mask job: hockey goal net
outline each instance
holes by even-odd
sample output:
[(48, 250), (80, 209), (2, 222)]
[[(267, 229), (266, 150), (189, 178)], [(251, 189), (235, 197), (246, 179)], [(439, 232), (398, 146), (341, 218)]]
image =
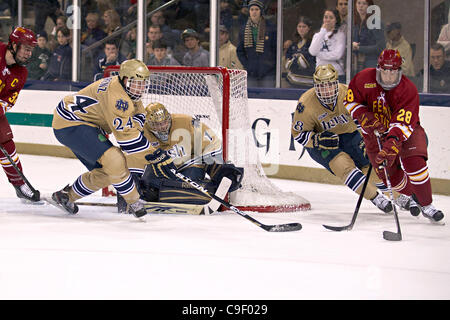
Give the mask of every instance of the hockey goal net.
[[(229, 194), (229, 202), (242, 210), (264, 212), (289, 212), (310, 209), (310, 203), (304, 198), (294, 193), (282, 191), (269, 180), (265, 174), (258, 156), (258, 151), (253, 137), (248, 108), (247, 83), (247, 73), (243, 70), (232, 70), (220, 67), (182, 67), (178, 66), (164, 67), (149, 66), (151, 74), (149, 89), (142, 99), (144, 106), (152, 102), (162, 103), (171, 113), (189, 114), (207, 124), (222, 139), (223, 155), (225, 161), (229, 161), (239, 167), (244, 167), (244, 176), (241, 188)], [(104, 73), (104, 77), (118, 75), (119, 66), (109, 66)]]

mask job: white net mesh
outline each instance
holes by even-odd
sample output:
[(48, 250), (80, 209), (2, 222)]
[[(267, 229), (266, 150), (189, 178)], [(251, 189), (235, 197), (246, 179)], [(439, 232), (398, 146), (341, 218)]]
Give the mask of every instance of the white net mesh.
[[(246, 71), (240, 70), (229, 70), (217, 68), (191, 68), (175, 67), (159, 70), (149, 66), (151, 73), (149, 92), (142, 97), (144, 106), (151, 102), (160, 102), (172, 113), (178, 113), (189, 114), (205, 123), (224, 141), (223, 128), (227, 129), (228, 143), (224, 146), (225, 160), (231, 162), (239, 167), (244, 167), (244, 178), (241, 188), (230, 194), (230, 203), (236, 206), (258, 211), (295, 211), (309, 208), (309, 202), (304, 198), (296, 194), (288, 192), (283, 192), (270, 181), (266, 176), (259, 161), (258, 152), (252, 133), (248, 110), (247, 82)], [(227, 76), (229, 76), (229, 98), (227, 98)]]

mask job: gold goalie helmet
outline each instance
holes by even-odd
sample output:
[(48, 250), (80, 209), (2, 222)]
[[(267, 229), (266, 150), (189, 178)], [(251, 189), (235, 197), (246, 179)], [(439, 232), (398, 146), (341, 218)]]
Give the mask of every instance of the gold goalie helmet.
[[(132, 100), (136, 101), (140, 100), (140, 99), (145, 92), (149, 84), (150, 72), (146, 65), (142, 61), (135, 59), (130, 59), (132, 60), (127, 60), (121, 63), (119, 71), (119, 78), (125, 90)], [(124, 77), (126, 77), (128, 81), (124, 82)]]
[(338, 73), (331, 63), (326, 65), (321, 65), (317, 67), (313, 75), (314, 85), (315, 91), (318, 98), (322, 103), (328, 106), (331, 105), (331, 109), (334, 109), (338, 95)]
[(169, 140), (169, 133), (172, 123), (172, 119), (170, 114), (163, 104), (156, 102), (155, 103), (151, 103), (145, 107), (146, 113), (146, 122), (148, 125), (151, 132), (160, 140), (165, 143)]

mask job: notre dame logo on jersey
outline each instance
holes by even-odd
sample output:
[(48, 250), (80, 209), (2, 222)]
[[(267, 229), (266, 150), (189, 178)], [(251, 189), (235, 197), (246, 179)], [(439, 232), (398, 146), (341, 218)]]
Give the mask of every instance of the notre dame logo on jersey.
[(122, 110), (124, 111), (128, 110), (129, 106), (128, 107), (128, 102), (121, 99), (120, 99), (116, 101), (116, 107), (118, 110)]

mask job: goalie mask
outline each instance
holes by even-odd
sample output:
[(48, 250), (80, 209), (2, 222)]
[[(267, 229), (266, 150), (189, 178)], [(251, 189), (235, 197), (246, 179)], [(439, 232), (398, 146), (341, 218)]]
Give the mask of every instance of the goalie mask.
[(400, 83), (402, 75), (401, 65), (402, 63), (402, 58), (398, 50), (388, 49), (384, 49), (378, 58), (378, 62), (376, 70), (376, 80), (379, 85), (385, 90), (390, 90), (396, 87)]
[[(127, 60), (121, 63), (119, 71), (119, 78), (126, 92), (133, 101), (137, 101), (141, 99), (142, 96), (145, 92), (149, 84), (149, 80), (150, 72), (146, 65), (143, 62), (136, 59), (130, 59), (132, 60)], [(125, 78), (127, 78), (125, 82)]]
[(169, 132), (171, 127), (172, 121), (171, 115), (167, 110), (163, 104), (159, 103), (150, 103), (146, 108), (146, 122), (148, 125), (151, 132), (160, 140), (164, 143), (167, 143), (169, 139)]
[(334, 67), (330, 64), (325, 65), (321, 65), (317, 67), (313, 75), (314, 84), (315, 92), (318, 98), (322, 103), (326, 107), (331, 110), (334, 110), (336, 103), (338, 95), (339, 86), (338, 77), (338, 73)]

